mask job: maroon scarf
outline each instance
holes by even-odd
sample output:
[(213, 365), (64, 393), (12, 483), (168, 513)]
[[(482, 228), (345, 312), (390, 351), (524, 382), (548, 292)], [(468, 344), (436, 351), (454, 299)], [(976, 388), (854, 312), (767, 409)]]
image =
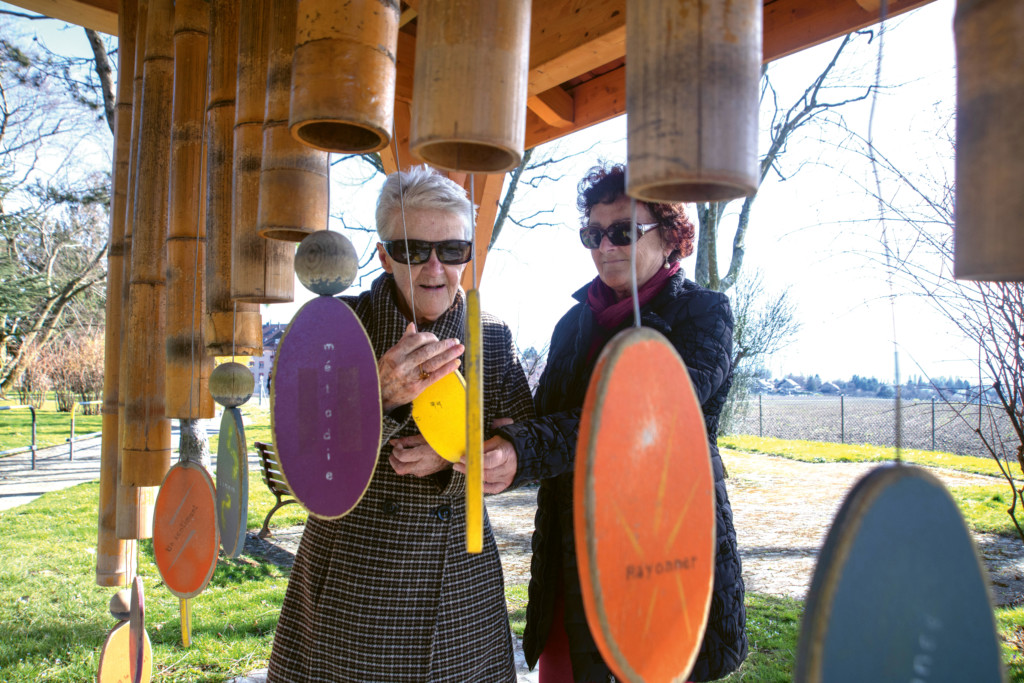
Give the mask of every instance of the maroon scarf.
[[(587, 356), (588, 363), (612, 335), (633, 313), (632, 296), (619, 300), (613, 289), (604, 283), (598, 275), (592, 282), (588, 290), (587, 302), (593, 313), (598, 328), (591, 341)], [(642, 310), (665, 286), (671, 277), (681, 270), (680, 262), (674, 262), (670, 268), (661, 268), (638, 289), (639, 306)]]

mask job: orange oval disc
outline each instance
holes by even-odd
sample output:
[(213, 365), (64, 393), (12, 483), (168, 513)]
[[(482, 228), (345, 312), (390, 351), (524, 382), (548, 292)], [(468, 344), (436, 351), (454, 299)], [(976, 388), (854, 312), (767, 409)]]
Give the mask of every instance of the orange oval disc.
[(710, 606), (715, 560), (715, 493), (703, 415), (685, 366), (676, 351), (662, 335), (644, 327), (619, 332), (602, 352), (589, 385), (582, 414), (576, 459), (574, 489), (575, 538), (585, 611), (592, 634), (607, 664), (624, 680), (652, 682), (683, 680), (692, 668), (703, 637)]
[(163, 580), (171, 592), (179, 598), (190, 598), (199, 594), (206, 586), (216, 566), (219, 546), (219, 533), (216, 515), (216, 500), (212, 478), (202, 466), (188, 462), (180, 462), (168, 471), (158, 494), (154, 510), (153, 544), (155, 560)]

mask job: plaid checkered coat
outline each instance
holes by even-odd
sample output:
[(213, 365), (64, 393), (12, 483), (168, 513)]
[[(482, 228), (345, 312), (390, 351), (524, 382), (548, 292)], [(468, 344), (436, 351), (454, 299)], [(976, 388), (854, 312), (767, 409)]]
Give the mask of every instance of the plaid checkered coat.
[[(374, 477), (363, 499), (348, 515), (337, 520), (308, 519), (290, 579), (275, 636), (269, 668), (268, 683), (405, 682), (514, 683), (516, 676), (499, 557), (489, 523), (485, 518), (483, 553), (472, 556), (465, 551), (465, 476), (450, 470), (425, 478), (396, 475), (389, 463), (389, 438), (418, 433), (407, 406), (384, 418), (383, 440)], [(509, 329), (497, 318), (483, 314), (485, 426), (500, 416), (524, 420), (533, 415), (532, 397), (514, 349)], [(400, 339), (408, 322), (396, 308), (393, 276), (384, 274), (374, 282), (370, 292), (344, 299), (362, 320), (378, 357)], [(452, 308), (425, 330), (441, 338), (465, 339), (464, 298), (460, 290)]]

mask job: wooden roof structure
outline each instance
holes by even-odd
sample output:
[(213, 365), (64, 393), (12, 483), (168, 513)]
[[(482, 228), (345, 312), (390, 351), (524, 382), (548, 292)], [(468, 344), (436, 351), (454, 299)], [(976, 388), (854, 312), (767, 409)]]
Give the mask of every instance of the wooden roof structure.
[[(534, 2), (532, 10), (525, 148), (532, 148), (626, 113), (625, 53), (626, 49), (626, 0), (546, 0)], [(768, 62), (879, 22), (882, 0), (763, 0), (763, 62)], [(399, 158), (409, 163), (417, 158), (409, 152), (410, 105), (412, 98), (418, 0), (403, 0), (397, 59), (397, 75), (394, 116)], [(118, 0), (8, 0), (14, 4), (45, 15), (113, 35), (118, 35)], [(477, 226), (480, 242), (489, 242), (504, 175), (476, 175), (474, 202), (480, 207)], [(891, 17), (924, 5), (933, 0), (888, 0), (887, 13)], [(380, 152), (386, 172), (398, 169), (393, 145)], [(467, 174), (447, 174), (468, 189)], [(478, 267), (482, 273), (485, 256), (478, 255)]]

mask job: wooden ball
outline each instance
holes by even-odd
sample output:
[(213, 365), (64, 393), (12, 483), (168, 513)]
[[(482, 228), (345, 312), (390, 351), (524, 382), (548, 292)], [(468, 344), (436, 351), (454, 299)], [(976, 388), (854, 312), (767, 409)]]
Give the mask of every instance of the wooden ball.
[(121, 621), (127, 620), (130, 616), (131, 602), (131, 592), (127, 589), (121, 589), (112, 596), (109, 603), (109, 611), (114, 618)]
[(236, 407), (245, 403), (252, 395), (255, 385), (255, 381), (249, 368), (238, 362), (228, 362), (217, 366), (211, 373), (209, 379), (209, 390), (215, 401), (228, 408)]
[(332, 296), (343, 291), (351, 285), (357, 275), (358, 267), (358, 258), (350, 240), (336, 231), (321, 230), (310, 234), (301, 241), (295, 253), (294, 267), (297, 277), (304, 287), (319, 295)]

